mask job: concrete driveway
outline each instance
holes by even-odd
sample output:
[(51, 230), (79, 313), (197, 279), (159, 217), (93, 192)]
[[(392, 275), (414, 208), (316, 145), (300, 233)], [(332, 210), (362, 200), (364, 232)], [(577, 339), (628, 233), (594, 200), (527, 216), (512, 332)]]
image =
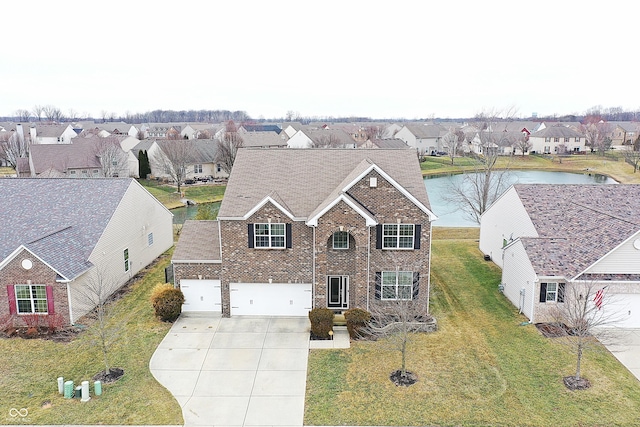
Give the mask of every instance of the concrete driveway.
[(182, 408), (185, 426), (303, 426), (307, 363), (309, 347), (309, 320), (305, 318), (268, 318), (246, 317), (223, 318), (210, 314), (183, 313), (175, 323), (152, 357), (150, 363), (150, 369), (155, 378), (175, 396)]
[(613, 337), (602, 344), (606, 345), (605, 346), (623, 365), (640, 380), (640, 329), (611, 329), (606, 332)]

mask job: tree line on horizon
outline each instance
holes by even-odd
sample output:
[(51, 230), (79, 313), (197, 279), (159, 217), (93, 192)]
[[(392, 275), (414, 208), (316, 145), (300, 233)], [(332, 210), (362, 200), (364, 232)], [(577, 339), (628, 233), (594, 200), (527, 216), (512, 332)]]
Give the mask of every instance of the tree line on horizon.
[[(399, 122), (422, 121), (456, 122), (473, 120), (484, 113), (479, 113), (472, 117), (444, 118), (432, 116), (420, 119), (390, 118), (375, 118), (360, 116), (337, 117), (331, 116), (306, 116), (296, 111), (289, 110), (283, 116), (267, 119), (263, 117), (253, 119), (246, 111), (240, 110), (234, 111), (217, 109), (213, 110), (166, 110), (158, 109), (142, 113), (132, 113), (128, 111), (123, 114), (118, 114), (104, 110), (96, 117), (85, 112), (80, 114), (75, 109), (70, 109), (65, 113), (59, 108), (52, 105), (36, 105), (30, 109), (16, 109), (13, 116), (0, 117), (0, 121), (33, 122), (73, 122), (86, 120), (100, 122), (123, 122), (132, 124), (147, 123), (221, 123), (231, 120), (238, 123), (289, 122), (299, 122), (306, 124), (313, 122)], [(589, 118), (596, 116), (605, 121), (640, 121), (640, 109), (634, 110), (626, 110), (620, 107), (603, 107), (599, 105), (590, 108), (581, 114), (574, 114), (535, 116), (516, 118), (510, 116), (503, 119), (509, 121), (522, 120), (539, 121), (582, 122)]]

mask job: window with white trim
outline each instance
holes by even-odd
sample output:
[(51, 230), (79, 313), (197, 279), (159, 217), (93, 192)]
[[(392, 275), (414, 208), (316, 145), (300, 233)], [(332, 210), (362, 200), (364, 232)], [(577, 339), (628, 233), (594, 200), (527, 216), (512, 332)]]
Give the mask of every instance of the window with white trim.
[(48, 307), (46, 289), (46, 285), (15, 285), (16, 306), (18, 314), (34, 314), (32, 313), (44, 314), (48, 314)]
[(195, 165), (194, 166), (194, 173), (202, 173), (203, 169), (203, 165), (201, 164), (197, 164)]
[(413, 272), (409, 271), (383, 271), (381, 279), (381, 300), (412, 300), (413, 280)]
[(413, 249), (414, 245), (414, 224), (383, 224), (383, 249)]
[(124, 260), (124, 271), (127, 272), (130, 270), (130, 265), (129, 252), (127, 247), (123, 252)]
[(338, 231), (333, 234), (333, 249), (338, 249), (342, 250), (345, 249), (349, 249), (349, 236), (348, 232), (344, 231)]
[(540, 283), (540, 298), (539, 302), (544, 303), (551, 302), (564, 303), (565, 287), (565, 283), (560, 283), (551, 282), (547, 283)]
[(254, 240), (256, 248), (285, 248), (285, 223), (256, 223), (254, 226)]

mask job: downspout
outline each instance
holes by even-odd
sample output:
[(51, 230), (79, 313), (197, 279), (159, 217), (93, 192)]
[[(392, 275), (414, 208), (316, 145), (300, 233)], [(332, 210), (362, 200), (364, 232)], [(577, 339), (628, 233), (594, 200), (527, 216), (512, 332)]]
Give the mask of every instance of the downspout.
[(66, 285), (68, 303), (69, 313), (69, 319), (71, 324), (73, 324), (73, 315), (72, 304), (70, 286), (70, 282), (65, 282), (65, 287)]
[(430, 227), (429, 238), (429, 245), (428, 264), (429, 270), (427, 278), (427, 304), (426, 308), (427, 313), (425, 314), (429, 314), (430, 310), (430, 287), (431, 269), (432, 239), (432, 235), (433, 221), (430, 220), (429, 223)]
[(370, 258), (371, 250), (370, 252), (371, 242), (371, 226), (367, 227), (368, 231), (367, 248), (367, 282), (366, 305), (366, 310), (369, 311), (370, 307)]
[(531, 314), (530, 323), (535, 323), (535, 306), (536, 294), (535, 290), (536, 286), (536, 283), (538, 283), (537, 279), (533, 281), (532, 285), (532, 289), (531, 296), (532, 294), (531, 301), (532, 299), (531, 308)]
[(315, 308), (316, 286), (316, 227), (313, 225), (312, 230), (313, 230), (312, 237), (313, 244), (312, 257), (312, 308)]

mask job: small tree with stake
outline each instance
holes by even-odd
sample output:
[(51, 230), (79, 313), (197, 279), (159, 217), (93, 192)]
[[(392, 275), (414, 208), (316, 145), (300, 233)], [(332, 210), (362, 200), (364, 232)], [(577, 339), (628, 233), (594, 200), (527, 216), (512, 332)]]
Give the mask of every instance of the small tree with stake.
[(590, 381), (582, 377), (581, 369), (583, 356), (586, 351), (597, 346), (598, 341), (609, 341), (614, 339), (606, 327), (613, 325), (621, 320), (619, 315), (605, 308), (611, 305), (612, 298), (607, 292), (607, 286), (603, 287), (592, 282), (576, 282), (565, 285), (563, 302), (558, 304), (551, 313), (557, 322), (566, 326), (565, 333), (560, 338), (576, 355), (576, 367), (575, 374), (564, 378), (565, 387), (574, 390), (590, 388)]

